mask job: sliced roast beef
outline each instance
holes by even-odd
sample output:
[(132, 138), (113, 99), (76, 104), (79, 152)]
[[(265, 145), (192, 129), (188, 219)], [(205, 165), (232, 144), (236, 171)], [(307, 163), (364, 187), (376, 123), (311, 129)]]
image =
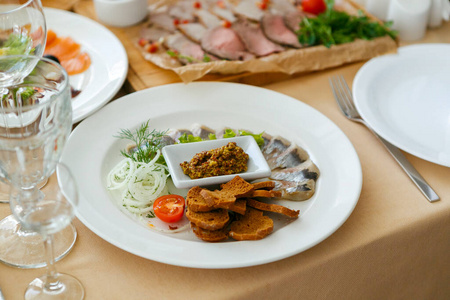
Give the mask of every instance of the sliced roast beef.
[(205, 53), (199, 45), (193, 42), (181, 33), (178, 32), (168, 36), (164, 40), (164, 46), (170, 49), (179, 54), (178, 57), (179, 61), (184, 64), (188, 64), (198, 62), (203, 60), (205, 56)]
[(198, 23), (187, 23), (185, 24), (178, 24), (177, 27), (184, 35), (193, 41), (199, 44), (203, 36), (206, 32), (207, 30), (202, 24)]
[(147, 25), (149, 26), (142, 27), (141, 30), (140, 37), (150, 42), (156, 42), (165, 37), (171, 34), (172, 34), (172, 32), (166, 29), (158, 27), (151, 23)]
[(302, 19), (306, 17), (311, 18), (316, 16), (310, 14), (299, 11), (295, 11), (297, 12), (290, 12), (284, 15), (284, 21), (287, 27), (291, 30), (295, 32), (297, 32), (300, 28), (300, 23)]
[(287, 46), (291, 47), (298, 48), (302, 47), (298, 40), (298, 36), (285, 25), (284, 20), (282, 15), (274, 14), (265, 14), (261, 20), (261, 26), (266, 37), (270, 40), (276, 43)]
[(232, 6), (232, 10), (234, 14), (242, 18), (257, 22), (260, 20), (266, 11), (266, 10), (260, 8), (260, 6), (262, 2), (259, 0), (241, 0), (236, 6)]
[(174, 24), (174, 20), (169, 14), (165, 12), (160, 12), (162, 13), (156, 13), (152, 14), (152, 12), (149, 16), (149, 22), (161, 28), (163, 28), (171, 32), (175, 32), (176, 28)]
[(195, 2), (190, 0), (187, 0), (183, 1), (178, 1), (174, 4), (169, 7), (168, 12), (170, 16), (183, 22), (183, 21), (194, 22), (195, 20), (194, 12), (196, 8), (195, 8), (193, 4)]
[(248, 60), (254, 58), (252, 54), (247, 51), (245, 46), (242, 42), (239, 37), (233, 29), (220, 26), (208, 30), (204, 35), (201, 41), (201, 45), (203, 49), (207, 52), (217, 56), (224, 59), (235, 60)]
[(270, 0), (269, 11), (272, 13), (276, 14), (285, 15), (289, 13), (297, 12), (299, 10), (293, 2), (289, 0)]
[(232, 27), (239, 36), (246, 47), (248, 51), (258, 56), (265, 56), (274, 53), (283, 51), (285, 49), (283, 47), (270, 41), (263, 33), (259, 24), (260, 23), (253, 23), (246, 20), (241, 19), (233, 23)]
[(208, 28), (212, 28), (214, 27), (221, 26), (222, 22), (217, 16), (208, 11), (203, 9), (199, 9), (194, 12), (195, 16), (199, 19), (199, 22)]
[(236, 17), (235, 16), (231, 10), (231, 5), (228, 0), (219, 0), (214, 2), (216, 3), (209, 8), (210, 12), (223, 20), (226, 20), (232, 23), (236, 21)]

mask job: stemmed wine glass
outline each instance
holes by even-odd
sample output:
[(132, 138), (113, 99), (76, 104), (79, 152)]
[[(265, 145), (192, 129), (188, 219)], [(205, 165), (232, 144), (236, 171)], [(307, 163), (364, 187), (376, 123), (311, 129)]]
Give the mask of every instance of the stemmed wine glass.
[[(33, 56), (0, 56), (0, 64), (11, 64), (19, 59), (28, 65), (35, 65), (33, 71), (18, 84), (10, 86), (3, 87), (4, 92), (0, 99), (0, 180), (26, 190), (38, 187), (39, 180), (45, 179), (44, 172), (44, 166), (32, 163), (41, 160), (59, 160), (62, 151), (72, 127), (72, 111), (69, 81), (66, 71), (58, 64), (49, 60)], [(35, 232), (22, 229), (20, 223), (11, 215), (0, 221), (0, 260), (9, 265), (25, 268), (45, 266), (45, 254), (41, 236)], [(65, 229), (55, 234), (55, 256), (60, 258), (67, 254), (72, 247), (76, 239), (76, 231), (74, 225), (70, 224)]]
[[(25, 228), (39, 233), (43, 236), (47, 260), (47, 274), (31, 281), (25, 292), (25, 299), (84, 299), (84, 289), (81, 283), (73, 276), (57, 272), (54, 264), (53, 245), (53, 235), (69, 225), (74, 216), (74, 209), (78, 203), (78, 193), (75, 181), (69, 169), (64, 164), (53, 161), (32, 160), (24, 164), (24, 169), (33, 171), (17, 173), (17, 177), (12, 179), (14, 183), (11, 188), (10, 205), (12, 212)], [(41, 190), (34, 184), (45, 178), (49, 178), (55, 167), (57, 172), (57, 184), (53, 184)], [(34, 187), (23, 189), (24, 183)], [(33, 170), (40, 170), (38, 173)]]
[[(45, 49), (47, 31), (45, 18), (40, 0), (2, 0), (0, 3), (0, 56), (21, 55), (32, 55), (41, 57)], [(35, 61), (18, 59), (0, 65), (0, 88), (14, 84), (18, 82), (33, 70)]]
[[(41, 57), (45, 49), (47, 31), (45, 18), (40, 0), (0, 0), (0, 56), (17, 55), (33, 55)], [(25, 76), (34, 68), (33, 61), (16, 60), (0, 66), (0, 96), (4, 93), (3, 87), (19, 82)], [(7, 203), (9, 196), (9, 187), (4, 183), (0, 182), (0, 203)], [(44, 181), (41, 185), (45, 185)]]

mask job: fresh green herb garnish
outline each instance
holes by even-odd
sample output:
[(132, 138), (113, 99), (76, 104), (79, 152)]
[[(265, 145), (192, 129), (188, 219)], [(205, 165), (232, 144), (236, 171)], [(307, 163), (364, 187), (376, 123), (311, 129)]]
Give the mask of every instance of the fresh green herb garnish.
[(211, 60), (211, 59), (208, 55), (204, 54), (203, 58), (203, 62), (210, 62)]
[(151, 211), (150, 210), (146, 216), (148, 218), (155, 218), (155, 216), (154, 212)]
[(168, 50), (166, 53), (170, 56), (174, 58), (184, 59), (188, 62), (190, 63), (197, 62), (210, 62), (212, 58), (205, 54), (204, 55), (202, 59), (203, 60), (195, 59), (194, 57), (183, 55), (171, 50)]
[[(132, 153), (122, 150), (121, 153), (124, 156), (133, 160), (133, 161), (149, 163), (155, 156), (158, 150), (162, 148), (161, 142), (162, 138), (166, 133), (166, 131), (163, 132), (154, 130), (150, 131), (149, 128), (149, 121), (145, 122), (137, 129), (133, 132), (127, 129), (122, 129), (116, 137), (118, 138), (132, 141), (136, 146), (136, 151)], [(166, 164), (163, 157), (162, 154), (158, 160), (158, 163)]]
[(188, 135), (185, 133), (179, 137), (179, 143), (189, 143), (202, 141), (202, 139), (200, 137), (196, 136), (196, 137), (191, 134)]
[(257, 143), (259, 147), (263, 146), (264, 144), (264, 139), (262, 138), (263, 132), (259, 134), (254, 134), (250, 132), (243, 130), (239, 130), (239, 135), (242, 136), (246, 136), (248, 135), (253, 137)]
[[(238, 130), (240, 136), (252, 136), (260, 147), (264, 145), (264, 139), (262, 138), (263, 132), (259, 134), (255, 134), (251, 132), (243, 130)], [(179, 137), (179, 143), (189, 143), (203, 141), (200, 137), (189, 134), (189, 135), (185, 133)], [(225, 129), (223, 136), (223, 138), (232, 138), (237, 136), (236, 132), (234, 130), (230, 129)], [(217, 138), (215, 134), (211, 133), (207, 136), (209, 140), (216, 140)]]
[(225, 129), (225, 131), (223, 137), (224, 138), (231, 138), (236, 136), (236, 133), (231, 129)]
[(327, 7), (325, 12), (313, 18), (304, 18), (300, 24), (300, 29), (297, 33), (301, 44), (311, 45), (318, 45), (322, 44), (328, 48), (335, 44), (341, 44), (351, 42), (358, 39), (370, 40), (379, 37), (389, 35), (394, 41), (398, 33), (390, 29), (392, 22), (386, 22), (382, 24), (378, 22), (371, 20), (360, 11), (358, 16), (352, 16), (345, 12), (337, 11), (333, 9), (334, 4), (334, 0), (325, 0)]

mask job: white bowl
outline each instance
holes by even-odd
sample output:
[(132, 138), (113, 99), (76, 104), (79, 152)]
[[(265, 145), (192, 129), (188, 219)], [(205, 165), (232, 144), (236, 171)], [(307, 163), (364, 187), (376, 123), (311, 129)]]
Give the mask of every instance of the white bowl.
[[(178, 144), (166, 146), (161, 150), (163, 154), (170, 172), (174, 185), (178, 188), (190, 188), (196, 186), (203, 186), (214, 185), (224, 183), (229, 181), (237, 175), (246, 180), (251, 180), (266, 177), (270, 175), (271, 171), (260, 149), (255, 140), (252, 136), (240, 136), (242, 137), (228, 138), (198, 142)], [(249, 156), (248, 164), (248, 168), (246, 172), (228, 175), (223, 175), (197, 179), (192, 179), (184, 173), (180, 165), (182, 162), (191, 160), (195, 154), (206, 151), (222, 147), (230, 142), (236, 142), (237, 146), (241, 147)]]
[(99, 20), (105, 24), (117, 27), (125, 27), (133, 25), (138, 23), (146, 17), (148, 13), (148, 4), (147, 0), (94, 0), (94, 6), (96, 14)]

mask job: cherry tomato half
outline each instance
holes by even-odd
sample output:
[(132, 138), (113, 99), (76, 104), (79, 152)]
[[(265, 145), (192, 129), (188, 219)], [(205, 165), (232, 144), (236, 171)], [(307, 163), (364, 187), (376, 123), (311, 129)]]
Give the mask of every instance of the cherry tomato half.
[(161, 220), (168, 223), (178, 222), (182, 217), (184, 212), (185, 203), (185, 199), (181, 196), (177, 195), (166, 195), (158, 198), (154, 201), (153, 208), (155, 215)]
[(325, 11), (326, 9), (326, 5), (324, 1), (325, 0), (302, 0), (301, 4), (303, 11), (317, 15)]

